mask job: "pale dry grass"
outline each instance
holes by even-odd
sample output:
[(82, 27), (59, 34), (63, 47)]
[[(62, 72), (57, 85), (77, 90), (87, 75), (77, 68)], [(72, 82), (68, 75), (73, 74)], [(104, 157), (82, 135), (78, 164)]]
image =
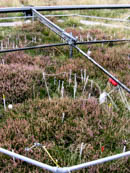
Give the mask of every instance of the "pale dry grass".
[(5, 1), (1, 0), (0, 1), (0, 7), (14, 6), (21, 6), (21, 4), (19, 0), (3, 0)]
[(13, 6), (29, 5), (33, 5), (37, 6), (44, 5), (80, 5), (87, 4), (85, 5), (90, 4), (130, 4), (130, 0), (122, 0), (124, 1), (120, 0), (79, 0), (81, 1), (77, 0), (0, 0), (0, 7)]
[(57, 0), (57, 3), (61, 5), (62, 4), (68, 5), (77, 4), (82, 4), (80, 5), (85, 4), (85, 5), (90, 4), (126, 4), (124, 3), (129, 4), (130, 4), (130, 0), (122, 0), (124, 1), (120, 0), (79, 0), (81, 1), (77, 0)]

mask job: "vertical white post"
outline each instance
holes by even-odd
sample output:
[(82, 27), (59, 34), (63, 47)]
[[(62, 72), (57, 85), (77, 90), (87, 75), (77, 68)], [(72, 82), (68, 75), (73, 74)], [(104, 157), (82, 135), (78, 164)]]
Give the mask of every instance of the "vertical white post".
[(4, 109), (6, 112), (6, 104), (5, 95), (3, 93), (3, 99)]
[(62, 81), (61, 94), (62, 99), (64, 96), (64, 81)]
[(71, 77), (72, 73), (72, 70), (70, 68), (69, 77), (69, 85), (70, 85), (72, 81)]

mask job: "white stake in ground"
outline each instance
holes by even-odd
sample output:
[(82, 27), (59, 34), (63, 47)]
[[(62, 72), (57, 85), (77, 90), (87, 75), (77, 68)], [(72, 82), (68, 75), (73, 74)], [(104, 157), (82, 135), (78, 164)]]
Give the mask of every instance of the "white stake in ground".
[(54, 77), (54, 85), (56, 85), (56, 77)]
[(64, 81), (62, 81), (61, 94), (62, 99), (64, 96)]
[(87, 41), (89, 41), (90, 37), (90, 33), (88, 33), (87, 36)]
[(3, 99), (4, 109), (6, 112), (6, 104), (5, 95), (3, 93)]
[(86, 80), (86, 69), (84, 69), (84, 84)]
[(4, 59), (2, 57), (2, 63), (4, 66), (5, 62)]
[(83, 38), (81, 34), (80, 35), (80, 41), (83, 42)]
[(25, 33), (24, 38), (25, 45), (27, 42), (27, 37)]
[(83, 89), (82, 94), (84, 94), (88, 81), (89, 77), (88, 75), (85, 81)]
[(69, 77), (69, 85), (70, 85), (72, 81), (71, 77), (72, 75), (72, 70), (70, 68)]
[(74, 78), (74, 100), (76, 96), (77, 86), (77, 75), (75, 73)]
[(127, 141), (125, 139), (123, 146), (124, 144), (123, 148), (123, 152), (126, 152), (126, 145)]
[(91, 93), (89, 93), (88, 98), (89, 100), (91, 96)]
[(85, 148), (86, 144), (82, 143), (81, 142), (80, 151), (80, 159), (81, 159), (83, 151)]
[(62, 124), (64, 122), (65, 114), (63, 111), (62, 116)]
[(59, 93), (60, 91), (60, 81), (59, 79), (58, 85), (58, 89), (57, 89)]
[(47, 92), (49, 100), (51, 100), (51, 98), (49, 92), (49, 88), (48, 88), (45, 76), (45, 72), (43, 72), (43, 79), (45, 83), (45, 85)]
[(1, 41), (1, 50), (3, 50), (3, 41)]

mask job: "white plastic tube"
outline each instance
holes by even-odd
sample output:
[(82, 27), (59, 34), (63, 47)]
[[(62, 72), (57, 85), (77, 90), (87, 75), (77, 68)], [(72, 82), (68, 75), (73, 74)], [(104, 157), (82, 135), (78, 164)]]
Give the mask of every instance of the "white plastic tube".
[(52, 172), (53, 172), (57, 169), (56, 168), (43, 163), (37, 161), (29, 158), (15, 153), (2, 148), (0, 148), (0, 152), (12, 157), (26, 162), (41, 168), (46, 169)]
[(19, 159), (26, 162), (36, 166), (47, 170), (55, 173), (68, 173), (68, 172), (77, 170), (85, 168), (96, 165), (104, 163), (109, 161), (114, 160), (128, 156), (130, 156), (130, 151), (119, 154), (112, 156), (107, 157), (93, 161), (92, 161), (78, 165), (77, 165), (70, 167), (66, 167), (62, 168), (54, 167), (44, 164), (35, 160), (33, 160), (24, 156), (14, 153), (2, 148), (0, 148), (0, 152), (5, 154), (14, 158)]
[(130, 156), (130, 151), (123, 153), (112, 156), (107, 157), (93, 161), (92, 161), (78, 165), (72, 166), (73, 167), (68, 167), (69, 172), (70, 171), (73, 171), (85, 168), (96, 165), (101, 164), (105, 162), (112, 161), (110, 160), (115, 160), (123, 157)]

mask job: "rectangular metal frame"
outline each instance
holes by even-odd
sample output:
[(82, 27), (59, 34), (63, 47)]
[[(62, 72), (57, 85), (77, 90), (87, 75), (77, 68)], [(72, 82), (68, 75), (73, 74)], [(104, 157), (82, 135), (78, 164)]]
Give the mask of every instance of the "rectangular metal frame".
[[(122, 4), (116, 5), (118, 4), (114, 4), (110, 5), (73, 5), (57, 6), (43, 6), (33, 7), (35, 10), (40, 11), (57, 11), (72, 10), (88, 10), (103, 9), (130, 9), (130, 4)], [(32, 7), (28, 6), (29, 7), (16, 7), (4, 8), (0, 8), (0, 13), (11, 13), (22, 12), (31, 11)]]
[[(62, 43), (47, 45), (36, 46), (29, 48), (25, 48), (15, 49), (14, 51), (17, 51), (30, 49), (50, 47), (54, 46), (58, 46), (69, 45), (70, 47), (70, 56), (72, 56), (73, 50), (72, 48), (75, 48), (90, 61), (106, 74), (107, 76), (111, 77), (114, 81), (118, 83), (118, 85), (124, 89), (129, 93), (130, 93), (130, 89), (116, 78), (100, 65), (93, 59), (89, 56), (83, 51), (78, 47), (75, 45), (79, 44), (77, 41), (77, 38), (66, 32), (54, 23), (48, 19), (40, 13), (37, 11), (46, 11), (65, 10), (75, 10), (80, 9), (78, 10), (88, 9), (86, 10), (95, 9), (122, 9), (126, 8), (126, 9), (130, 8), (130, 6), (129, 4), (126, 4), (122, 5), (93, 5), (75, 6), (52, 6), (46, 7), (32, 7), (14, 8), (0, 8), (0, 13), (19, 12), (25, 12), (30, 11), (30, 14), (34, 14), (38, 19), (38, 20), (50, 29), (57, 34), (68, 43)], [(13, 50), (5, 50), (1, 51), (0, 52), (0, 53), (9, 52), (13, 51)], [(81, 44), (85, 44), (85, 42), (80, 42), (80, 45)]]

